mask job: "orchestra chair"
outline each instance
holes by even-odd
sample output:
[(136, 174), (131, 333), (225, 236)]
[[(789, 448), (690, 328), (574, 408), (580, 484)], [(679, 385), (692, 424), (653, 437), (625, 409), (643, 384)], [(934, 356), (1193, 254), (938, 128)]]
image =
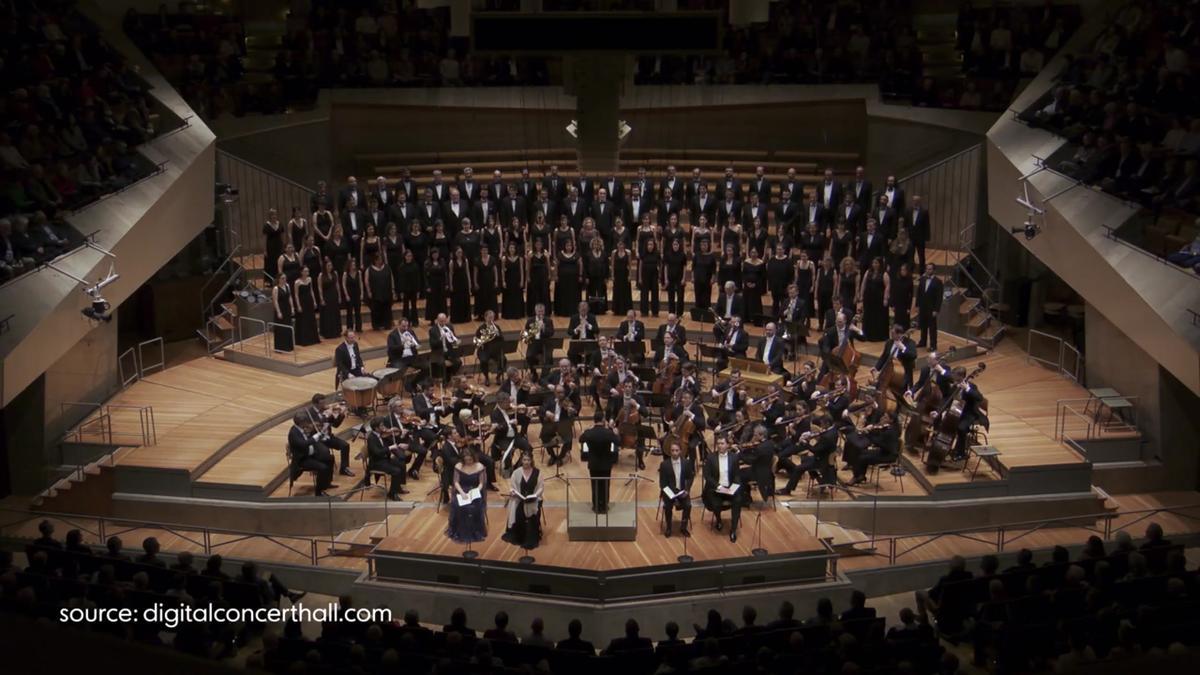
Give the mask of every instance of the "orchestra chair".
[(888, 462), (876, 464), (869, 467), (868, 472), (868, 482), (874, 482), (876, 492), (879, 492), (881, 488), (880, 483), (881, 476), (884, 470), (888, 470), (893, 476), (894, 482), (899, 482), (900, 490), (903, 495), (904, 491), (904, 476), (906, 472), (898, 457), (894, 462)]
[[(362, 487), (376, 486), (379, 478), (392, 479), (389, 474), (381, 470), (375, 469), (376, 470), (369, 469), (368, 458), (365, 447), (354, 457), (360, 461), (364, 477)], [(362, 502), (367, 490), (359, 490), (360, 498)]]
[(316, 469), (304, 468), (297, 470), (293, 467), (290, 454), (290, 448), (285, 442), (285, 457), (288, 473), (289, 482), (288, 497), (292, 496), (292, 492), (294, 484), (304, 473), (308, 473), (312, 478), (312, 483), (314, 495), (316, 494), (317, 474)]
[[(757, 480), (753, 478), (747, 478), (743, 483), (743, 489), (748, 490), (747, 494), (750, 495), (751, 502), (745, 506), (748, 506), (756, 501), (762, 501), (764, 510), (769, 502), (773, 509), (777, 506), (774, 487), (772, 485), (772, 490), (765, 500), (762, 499)], [(772, 481), (774, 481), (774, 473), (772, 473)], [(758, 499), (753, 498), (756, 494)]]
[(820, 492), (828, 489), (832, 495), (836, 490), (836, 483), (825, 483), (819, 482), (817, 478), (810, 473), (807, 478), (806, 496), (811, 496), (814, 488)]

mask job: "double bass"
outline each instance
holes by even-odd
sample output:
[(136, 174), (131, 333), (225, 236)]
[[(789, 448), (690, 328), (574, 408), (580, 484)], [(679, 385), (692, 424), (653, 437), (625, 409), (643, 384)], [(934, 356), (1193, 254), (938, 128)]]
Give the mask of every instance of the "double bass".
[(636, 401), (631, 399), (624, 402), (616, 421), (617, 431), (620, 438), (620, 447), (633, 447), (637, 446), (638, 431), (641, 421), (640, 412)]
[(856, 313), (846, 325), (847, 339), (830, 350), (828, 357), (829, 371), (822, 380), (820, 384), (826, 388), (831, 387), (837, 376), (843, 374), (853, 379), (856, 375), (862, 359), (862, 354), (853, 346), (853, 341), (850, 337), (850, 328), (856, 326), (860, 318)]
[(963, 403), (961, 395), (963, 385), (986, 370), (986, 363), (980, 363), (977, 367), (967, 374), (952, 395), (950, 400), (942, 405), (942, 414), (934, 420), (934, 429), (927, 443), (926, 468), (931, 472), (936, 472), (953, 447), (958, 431), (958, 427), (963, 411)]
[[(931, 373), (923, 386), (915, 392), (905, 392), (905, 404), (913, 410), (905, 429), (904, 440), (904, 446), (915, 451), (925, 446), (927, 431), (931, 422), (931, 413), (939, 408), (943, 400), (943, 394), (936, 382), (936, 375)], [(954, 352), (956, 347), (951, 347), (945, 356), (938, 359), (938, 365), (944, 369), (948, 368), (944, 359)]]

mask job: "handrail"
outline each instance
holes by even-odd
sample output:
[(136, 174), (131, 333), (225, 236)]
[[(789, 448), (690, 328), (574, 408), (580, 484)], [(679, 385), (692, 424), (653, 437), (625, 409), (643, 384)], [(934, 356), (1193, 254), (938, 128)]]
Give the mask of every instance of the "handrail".
[[(1030, 328), (1027, 332), (1026, 362), (1035, 361), (1055, 368), (1061, 376), (1067, 377), (1078, 383), (1079, 379), (1080, 369), (1083, 359), (1079, 350), (1065, 341), (1062, 337)], [(1032, 341), (1035, 335), (1049, 340), (1058, 344), (1057, 362), (1034, 355), (1032, 349)], [(1068, 349), (1075, 353), (1075, 363), (1073, 371), (1068, 371), (1065, 367), (1065, 357)]]
[(1117, 233), (1117, 228), (1104, 224), (1100, 225), (1105, 231), (1105, 237), (1118, 242), (1131, 249), (1155, 260), (1162, 265), (1176, 271), (1189, 279), (1195, 279), (1198, 277), (1186, 268), (1174, 264), (1162, 257), (1131, 242), (1124, 239)]
[(872, 525), (870, 535), (870, 548), (875, 549), (877, 525), (878, 502), (879, 492), (869, 493), (864, 491), (856, 490), (850, 487), (834, 483), (832, 484), (824, 484), (818, 488), (817, 499), (817, 503), (814, 514), (815, 523), (814, 528), (814, 537), (820, 540), (819, 529), (821, 524), (820, 517), (820, 512), (821, 498), (825, 487), (835, 490), (840, 490), (852, 496), (857, 495), (871, 497), (872, 501)]
[[(141, 429), (142, 441), (142, 446), (149, 446), (156, 445), (156, 424), (152, 405), (108, 404), (104, 404), (104, 409), (110, 416), (111, 422), (111, 409), (119, 409), (134, 410), (138, 412)], [(116, 432), (110, 432), (110, 436), (116, 435)]]
[[(140, 371), (138, 355), (134, 348), (130, 347), (119, 355), (118, 360), (118, 369), (122, 388), (126, 387), (140, 379)], [(127, 378), (125, 375), (124, 363), (127, 355), (132, 355), (133, 366), (131, 376)]]
[(981, 142), (966, 148), (932, 164), (925, 166), (918, 170), (905, 176), (898, 178), (896, 182), (899, 184), (911, 179), (921, 174), (937, 168), (946, 164), (964, 155), (980, 150), (984, 144)]
[[(374, 489), (386, 491), (384, 486), (370, 481), (370, 473), (363, 477), (366, 484), (337, 494), (326, 494), (328, 510), (329, 542), (331, 552), (336, 550), (335, 532), (333, 518), (333, 500), (345, 501), (347, 497), (367, 490)], [(383, 522), (385, 530), (385, 536), (390, 536), (389, 513), (389, 499), (383, 499), (384, 511), (384, 517)], [(363, 523), (364, 527), (372, 523)]]
[(1082, 420), (1085, 428), (1085, 439), (1091, 439), (1093, 434), (1093, 421), (1085, 414), (1077, 410), (1072, 405), (1063, 405), (1060, 409), (1060, 413), (1056, 420), (1056, 433), (1055, 438), (1064, 441), (1068, 439), (1067, 430), (1067, 412)]
[[(162, 336), (138, 343), (137, 347), (139, 359), (139, 368), (138, 366), (139, 377), (144, 378), (148, 371), (156, 369), (161, 370), (165, 370), (165, 345)], [(144, 355), (144, 348), (157, 342), (161, 353), (158, 363), (147, 365)]]
[(242, 321), (248, 321), (262, 325), (262, 331), (258, 334), (264, 335), (269, 344), (270, 337), (268, 335), (267, 322), (253, 317), (242, 315), (237, 316), (237, 334), (239, 351), (245, 351), (245, 342), (246, 338), (242, 330)]
[(264, 173), (277, 180), (279, 180), (292, 186), (308, 192), (310, 195), (315, 194), (315, 190), (254, 163), (237, 156), (227, 151), (218, 148), (217, 153), (218, 157), (225, 157), (231, 160), (245, 165), (257, 171)]
[[(295, 329), (293, 325), (273, 322), (266, 322), (267, 328), (276, 328), (274, 327), (285, 328), (291, 332), (291, 340), (292, 348), (290, 351), (294, 363), (298, 362), (298, 356), (295, 341)], [(266, 348), (266, 355), (268, 359), (273, 358), (273, 343), (271, 339), (265, 340)]]
[(202, 286), (199, 293), (200, 297), (201, 311), (201, 321), (202, 325), (207, 321), (209, 309), (219, 293), (206, 300), (206, 293), (210, 285), (219, 277), (222, 270), (231, 262), (233, 262), (238, 251), (241, 248), (240, 245), (234, 247), (221, 263), (216, 270), (211, 273), (208, 279)]

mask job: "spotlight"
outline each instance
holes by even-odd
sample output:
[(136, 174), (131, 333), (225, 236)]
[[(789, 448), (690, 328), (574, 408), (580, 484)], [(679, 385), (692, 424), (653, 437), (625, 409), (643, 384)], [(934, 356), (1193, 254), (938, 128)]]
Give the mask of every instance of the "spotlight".
[(85, 317), (97, 322), (111, 322), (112, 318), (111, 307), (110, 303), (102, 298), (97, 297), (92, 303), (90, 307), (84, 308), (81, 312)]
[(1010, 229), (1012, 234), (1023, 234), (1026, 240), (1033, 240), (1040, 232), (1040, 227), (1031, 218), (1030, 220), (1026, 220), (1022, 227), (1015, 227)]

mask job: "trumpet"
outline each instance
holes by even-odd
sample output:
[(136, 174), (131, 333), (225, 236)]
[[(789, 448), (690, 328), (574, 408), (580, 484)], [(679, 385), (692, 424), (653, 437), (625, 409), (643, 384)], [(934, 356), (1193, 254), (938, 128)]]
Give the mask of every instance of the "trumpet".
[(500, 336), (500, 329), (494, 324), (485, 324), (481, 327), (481, 331), (474, 339), (474, 345), (478, 348), (495, 340)]

